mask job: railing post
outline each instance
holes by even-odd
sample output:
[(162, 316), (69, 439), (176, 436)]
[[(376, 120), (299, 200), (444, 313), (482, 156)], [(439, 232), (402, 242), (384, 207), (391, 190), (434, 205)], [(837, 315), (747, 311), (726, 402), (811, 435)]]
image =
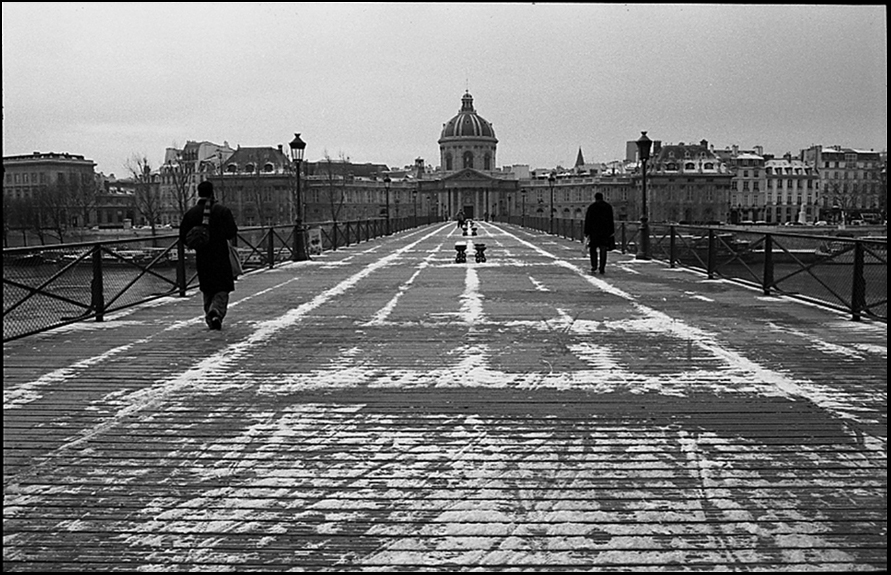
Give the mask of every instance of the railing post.
[(675, 268), (676, 241), (676, 228), (672, 225), (670, 228), (669, 255), (669, 260), (670, 268)]
[(332, 251), (336, 251), (338, 243), (338, 225), (335, 219), (332, 226)]
[(770, 295), (771, 288), (774, 283), (774, 265), (772, 255), (772, 235), (768, 233), (765, 236), (763, 282), (762, 288), (764, 295)]
[(185, 247), (182, 241), (177, 240), (177, 260), (176, 269), (177, 285), (179, 289), (179, 297), (185, 297), (187, 288), (186, 284), (185, 257)]
[(273, 269), (275, 264), (274, 257), (274, 228), (270, 227), (267, 232), (267, 249), (268, 269)]
[(708, 229), (708, 243), (707, 266), (707, 274), (709, 279), (714, 279), (716, 256), (716, 237), (713, 229)]
[(93, 247), (92, 260), (93, 275), (91, 283), (91, 307), (95, 313), (96, 321), (100, 322), (104, 321), (104, 313), (105, 309), (103, 279), (103, 275), (101, 251), (101, 244), (97, 244)]
[(301, 240), (299, 236), (302, 232), (302, 228), (301, 221), (297, 220), (294, 225), (293, 230), (292, 261), (300, 261), (299, 249), (305, 245)]
[(865, 264), (864, 247), (861, 241), (855, 241), (854, 248), (854, 260), (852, 284), (852, 296), (851, 300), (852, 319), (856, 321), (860, 321), (862, 310), (866, 308), (865, 282), (864, 269)]
[(625, 255), (627, 252), (626, 229), (626, 222), (623, 221), (620, 226), (621, 238), (621, 244), (622, 248), (621, 251)]

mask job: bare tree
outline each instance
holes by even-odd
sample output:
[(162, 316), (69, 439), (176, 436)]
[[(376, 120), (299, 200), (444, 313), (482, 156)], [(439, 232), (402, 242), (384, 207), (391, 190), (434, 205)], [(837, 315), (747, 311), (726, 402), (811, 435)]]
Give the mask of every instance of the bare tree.
[(135, 191), (134, 200), (136, 209), (146, 220), (151, 227), (153, 236), (156, 232), (156, 227), (159, 222), (162, 209), (162, 203), (160, 195), (160, 186), (153, 176), (150, 162), (144, 155), (134, 154), (124, 167), (130, 172), (135, 184)]
[(351, 177), (346, 171), (349, 160), (341, 151), (339, 162), (335, 163), (326, 152), (324, 158), (324, 168), (325, 186), (323, 190), (323, 201), (329, 209), (331, 220), (336, 223), (344, 206), (346, 198), (345, 187), (346, 189), (347, 179)]
[(33, 229), (38, 237), (41, 245), (46, 245), (45, 218), (40, 199), (37, 195), (33, 196), (28, 200), (23, 202), (21, 205), (20, 221), (24, 228)]
[[(39, 227), (48, 231), (55, 236), (60, 243), (64, 243), (66, 234), (70, 224), (69, 207), (71, 203), (71, 188), (68, 182), (60, 180), (52, 185), (40, 188), (37, 192), (37, 198), (38, 216), (36, 222)], [(38, 233), (43, 244), (43, 234)]]
[(78, 224), (81, 227), (87, 227), (90, 221), (90, 217), (97, 207), (99, 194), (99, 185), (95, 178), (83, 178), (79, 180), (69, 180), (66, 184), (68, 188), (68, 197), (72, 213), (72, 218), (76, 218), (80, 220)]
[(844, 186), (838, 182), (834, 182), (827, 184), (823, 191), (825, 200), (830, 208), (834, 210), (841, 210), (842, 223), (844, 223), (849, 213), (854, 208), (854, 194)]
[(194, 200), (190, 185), (191, 179), (191, 175), (182, 161), (178, 160), (165, 164), (162, 168), (163, 175), (169, 183), (172, 194), (173, 203), (177, 214), (177, 221), (181, 221), (183, 216), (191, 207)]
[(256, 225), (263, 225), (267, 222), (268, 216), (267, 203), (265, 200), (265, 184), (261, 176), (259, 162), (254, 168), (248, 177), (248, 198), (252, 205), (257, 218)]
[(8, 235), (13, 230), (21, 230), (24, 239), (27, 230), (31, 225), (31, 213), (34, 209), (34, 204), (36, 200), (33, 198), (14, 198), (6, 194), (3, 199), (4, 246), (8, 248)]

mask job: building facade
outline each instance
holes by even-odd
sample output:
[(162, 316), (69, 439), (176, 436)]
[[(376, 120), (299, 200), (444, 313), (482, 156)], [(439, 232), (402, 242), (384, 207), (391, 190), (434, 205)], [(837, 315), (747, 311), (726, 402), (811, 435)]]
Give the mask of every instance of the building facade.
[(785, 224), (789, 223), (812, 224), (819, 220), (820, 184), (819, 175), (816, 169), (787, 154), (784, 158), (764, 161), (764, 192), (758, 199), (763, 202), (763, 221), (774, 224)]
[(221, 145), (206, 141), (188, 141), (182, 149), (168, 148), (165, 152), (164, 162), (159, 169), (160, 194), (162, 207), (159, 224), (178, 225), (186, 211), (195, 203), (197, 196), (197, 185), (211, 174), (220, 173), (222, 164), (235, 152), (226, 142)]
[(827, 147), (817, 145), (801, 151), (800, 160), (818, 172), (821, 195), (819, 206), (820, 220), (842, 223), (852, 219), (860, 219), (864, 218), (882, 220), (886, 217), (887, 197), (882, 175), (885, 168), (880, 152), (845, 148), (839, 146)]
[[(652, 157), (648, 163), (647, 180), (647, 203), (650, 222), (706, 223), (726, 222), (730, 215), (730, 202), (731, 182), (734, 176), (730, 169), (710, 150), (706, 139), (697, 144), (684, 143), (664, 145), (655, 141)], [(635, 187), (641, 183), (640, 170), (632, 177), (632, 183)]]
[(79, 155), (64, 153), (48, 153), (34, 152), (32, 155), (3, 156), (3, 182), (4, 222), (6, 226), (15, 228), (32, 227), (39, 221), (44, 221), (46, 226), (80, 227), (94, 225), (96, 196), (99, 189), (94, 162)]

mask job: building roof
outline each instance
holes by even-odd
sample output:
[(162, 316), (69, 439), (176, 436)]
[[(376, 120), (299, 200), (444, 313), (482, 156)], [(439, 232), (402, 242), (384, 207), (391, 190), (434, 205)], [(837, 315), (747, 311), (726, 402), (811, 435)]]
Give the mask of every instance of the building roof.
[(496, 139), (494, 131), (490, 123), (477, 114), (473, 106), (473, 99), (468, 91), (462, 98), (462, 105), (457, 115), (444, 124), (440, 139), (453, 138)]
[(261, 167), (270, 162), (273, 166), (280, 167), (290, 164), (290, 160), (280, 151), (275, 148), (269, 147), (240, 147), (224, 162), (227, 164), (234, 164), (241, 167), (251, 164)]

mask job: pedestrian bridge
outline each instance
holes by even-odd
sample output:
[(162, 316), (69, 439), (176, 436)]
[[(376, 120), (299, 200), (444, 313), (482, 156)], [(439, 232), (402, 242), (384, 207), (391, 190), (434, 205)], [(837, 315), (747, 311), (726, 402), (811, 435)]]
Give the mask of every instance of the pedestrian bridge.
[[(887, 323), (851, 320), (849, 315), (613, 252), (605, 275), (592, 276), (579, 243), (501, 223), (478, 223), (478, 237), (464, 237), (453, 223), (422, 227), (239, 278), (222, 332), (206, 329), (199, 294), (169, 298), (4, 344), (4, 570), (452, 571), (713, 570), (885, 570), (887, 566)], [(486, 261), (455, 263), (456, 244), (486, 243)]]

